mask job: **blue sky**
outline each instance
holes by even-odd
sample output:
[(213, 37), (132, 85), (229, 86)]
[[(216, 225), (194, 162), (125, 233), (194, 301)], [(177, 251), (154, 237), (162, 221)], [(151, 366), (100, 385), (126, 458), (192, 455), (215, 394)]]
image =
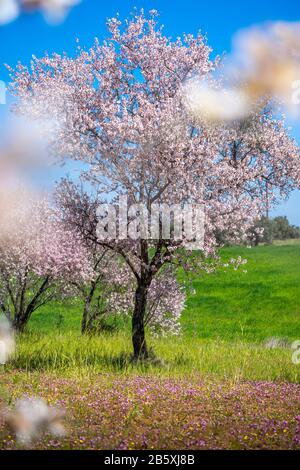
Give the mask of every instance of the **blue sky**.
[[(230, 51), (232, 37), (236, 31), (256, 23), (273, 20), (300, 21), (300, 13), (298, 0), (287, 0), (283, 1), (275, 0), (254, 0), (250, 3), (243, 4), (240, 0), (217, 0), (211, 1), (189, 0), (112, 0), (108, 2), (99, 0), (82, 0), (81, 4), (74, 8), (64, 23), (54, 26), (49, 26), (43, 19), (40, 14), (33, 14), (21, 16), (14, 22), (4, 26), (0, 26), (0, 80), (8, 81), (8, 75), (3, 63), (14, 65), (19, 61), (28, 63), (32, 54), (40, 56), (47, 52), (66, 52), (72, 56), (76, 47), (75, 39), (79, 38), (82, 45), (90, 45), (96, 35), (100, 40), (105, 38), (106, 29), (105, 24), (106, 18), (113, 16), (119, 11), (121, 17), (128, 16), (134, 7), (148, 9), (156, 8), (160, 13), (160, 20), (165, 26), (165, 31), (167, 35), (175, 37), (187, 33), (196, 33), (199, 29), (207, 35), (208, 43), (217, 54)], [(287, 203), (281, 204), (273, 214), (287, 215), (292, 223), (300, 225), (300, 191), (295, 191)], [(293, 132), (300, 145), (300, 123), (292, 122)], [(6, 114), (8, 106), (0, 105), (0, 119)]]

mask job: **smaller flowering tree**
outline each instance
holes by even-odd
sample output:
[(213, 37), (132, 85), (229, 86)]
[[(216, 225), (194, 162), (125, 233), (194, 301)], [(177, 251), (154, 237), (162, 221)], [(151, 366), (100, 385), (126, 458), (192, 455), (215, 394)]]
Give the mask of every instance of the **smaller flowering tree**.
[[(58, 186), (54, 196), (63, 227), (68, 227), (72, 230), (79, 230), (82, 235), (82, 242), (88, 252), (92, 270), (92, 275), (87, 283), (83, 278), (76, 279), (70, 282), (76, 288), (77, 294), (83, 299), (82, 333), (105, 327), (105, 320), (111, 315), (132, 316), (134, 311), (135, 297), (135, 278), (130, 268), (120, 255), (116, 255), (114, 251), (97, 243), (95, 234), (97, 222), (96, 213), (100, 197), (96, 194), (89, 194), (69, 180), (65, 179)], [(185, 302), (185, 293), (177, 282), (174, 269), (168, 266), (153, 282), (150, 288), (145, 319), (145, 323), (155, 334), (177, 334), (180, 330), (180, 318)]]
[(90, 263), (88, 254), (76, 232), (66, 228), (59, 220), (58, 214), (50, 208), (46, 200), (36, 200), (23, 191), (2, 217), (0, 237), (0, 308), (3, 313), (17, 331), (23, 331), (33, 312), (54, 298), (60, 293), (68, 293), (72, 284), (76, 280), (88, 280), (91, 275)]

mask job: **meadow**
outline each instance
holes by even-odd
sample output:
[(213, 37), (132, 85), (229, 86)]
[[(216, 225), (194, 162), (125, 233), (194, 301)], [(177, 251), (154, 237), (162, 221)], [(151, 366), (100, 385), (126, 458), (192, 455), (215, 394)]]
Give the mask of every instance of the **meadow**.
[[(1, 371), (1, 385), (3, 400), (10, 404), (20, 395), (40, 395), (50, 403), (65, 407), (67, 411), (67, 428), (70, 432), (64, 439), (56, 440), (46, 436), (35, 444), (35, 448), (118, 448), (122, 449), (153, 448), (299, 448), (300, 428), (300, 365), (293, 364), (290, 343), (300, 338), (300, 243), (250, 248), (231, 247), (223, 249), (222, 256), (226, 259), (240, 255), (248, 260), (247, 272), (228, 270), (204, 276), (193, 281), (195, 292), (189, 295), (182, 319), (182, 334), (178, 337), (149, 337), (149, 343), (157, 359), (145, 364), (133, 364), (131, 360), (130, 324), (117, 322), (115, 331), (91, 336), (80, 334), (81, 305), (75, 300), (47, 305), (33, 316), (26, 332), (19, 336), (16, 355)], [(15, 439), (0, 425), (0, 448), (16, 448)], [(272, 337), (283, 338), (287, 347), (265, 348), (265, 342)]]

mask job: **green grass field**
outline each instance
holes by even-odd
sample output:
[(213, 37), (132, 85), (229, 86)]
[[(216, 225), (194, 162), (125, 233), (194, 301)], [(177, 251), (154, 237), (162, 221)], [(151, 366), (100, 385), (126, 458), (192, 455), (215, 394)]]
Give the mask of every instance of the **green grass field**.
[[(262, 246), (250, 249), (237, 247), (223, 249), (224, 260), (239, 255), (248, 259), (247, 272), (229, 270), (214, 274), (206, 275), (194, 282), (195, 294), (189, 296), (182, 320), (182, 333), (180, 337), (162, 338), (157, 339), (149, 336), (149, 342), (155, 353), (162, 360), (156, 365), (138, 366), (141, 373), (148, 372), (166, 375), (209, 374), (236, 379), (271, 380), (287, 380), (291, 382), (298, 382), (300, 377), (300, 367), (292, 363), (290, 348), (267, 350), (264, 346), (265, 340), (274, 336), (284, 338), (291, 342), (300, 338), (300, 262), (300, 245), (287, 246)], [(32, 317), (27, 332), (19, 338), (17, 354), (12, 366), (31, 371), (39, 370), (68, 371), (83, 369), (93, 372), (108, 371), (129, 372), (136, 373), (136, 366), (132, 366), (129, 359), (131, 350), (130, 331), (130, 323), (120, 325), (119, 332), (90, 337), (82, 337), (80, 333), (81, 305), (76, 301), (63, 303), (53, 303), (42, 309)]]

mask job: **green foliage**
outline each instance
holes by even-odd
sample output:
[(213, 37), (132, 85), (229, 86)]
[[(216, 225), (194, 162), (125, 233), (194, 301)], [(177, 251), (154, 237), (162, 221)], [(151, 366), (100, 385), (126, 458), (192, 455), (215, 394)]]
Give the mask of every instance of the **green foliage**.
[[(152, 373), (135, 375), (130, 373), (122, 375), (111, 373), (95, 374), (91, 377), (83, 373), (76, 377), (60, 376), (49, 373), (30, 373), (19, 371), (0, 374), (0, 382), (4, 385), (7, 392), (5, 398), (6, 404), (13, 404), (17, 398), (26, 395), (42, 397), (48, 404), (65, 407), (66, 413), (64, 424), (67, 432), (65, 436), (57, 438), (45, 433), (33, 442), (29, 448), (53, 450), (63, 449), (98, 450), (109, 449), (113, 450), (154, 449), (203, 449), (258, 449), (299, 449), (300, 414), (299, 393), (299, 385), (285, 382), (277, 383), (266, 381), (249, 381), (239, 380), (240, 376), (220, 379), (212, 376), (167, 377)], [(21, 449), (12, 432), (0, 423), (0, 448), (4, 450)]]
[(263, 235), (255, 237), (254, 243), (257, 244), (260, 242), (270, 244), (275, 240), (281, 240), (296, 239), (300, 238), (300, 228), (290, 224), (286, 216), (279, 216), (272, 219), (272, 218), (263, 217), (256, 223), (256, 228), (263, 228), (264, 230)]

